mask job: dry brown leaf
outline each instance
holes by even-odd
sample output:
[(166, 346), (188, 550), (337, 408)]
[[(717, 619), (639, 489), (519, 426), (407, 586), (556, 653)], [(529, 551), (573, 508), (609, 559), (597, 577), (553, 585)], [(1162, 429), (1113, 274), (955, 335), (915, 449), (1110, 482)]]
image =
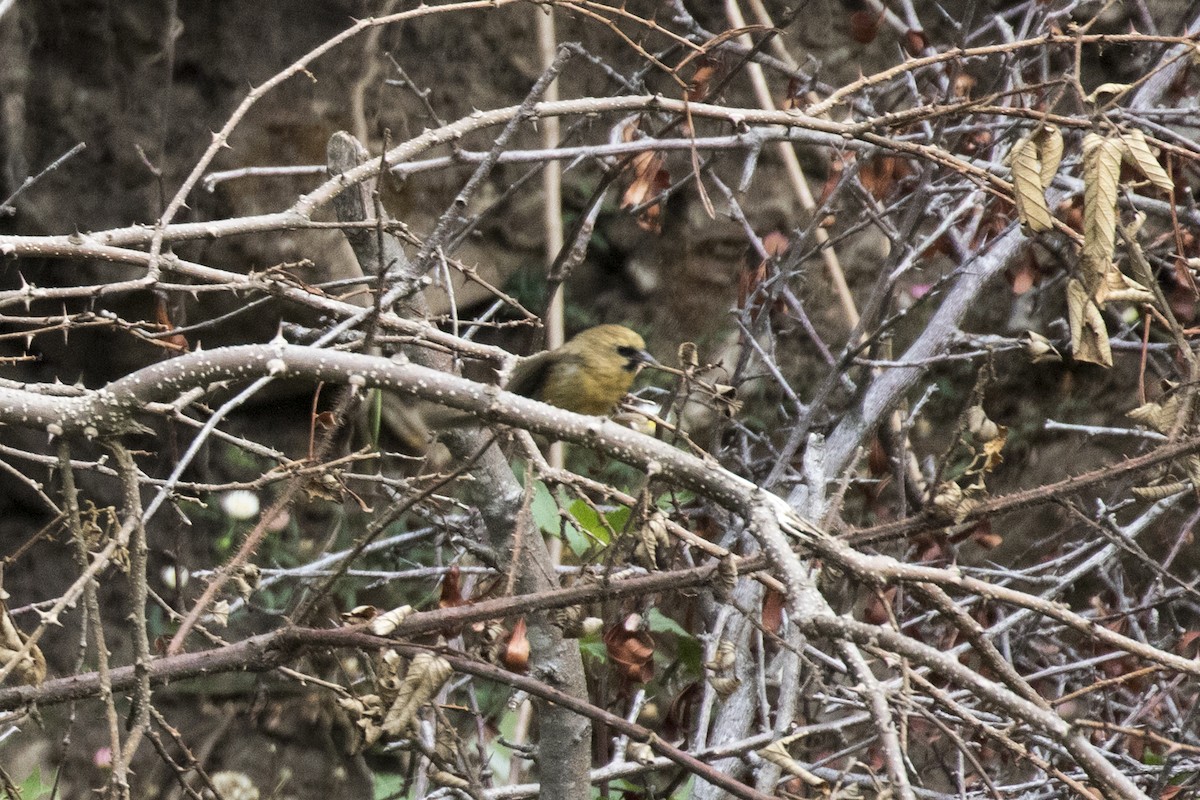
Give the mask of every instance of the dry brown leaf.
[(648, 633), (641, 629), (641, 617), (636, 614), (631, 614), (619, 625), (612, 626), (602, 637), (610, 660), (617, 668), (619, 673), (626, 679), (642, 683), (650, 681), (654, 674), (654, 642)]
[(941, 518), (952, 520), (956, 523), (962, 521), (966, 514), (962, 512), (964, 497), (962, 488), (953, 481), (946, 481), (938, 486), (931, 504), (933, 512)]
[(439, 603), (439, 608), (458, 607), (464, 605), (468, 602), (463, 596), (461, 590), (461, 573), (458, 565), (452, 565), (446, 574), (441, 587)]
[(1011, 164), (1014, 193), (1014, 198), (1021, 224), (1027, 232), (1034, 233), (1050, 230), (1053, 226), (1053, 220), (1047, 205), (1041, 177), (1041, 163), (1038, 156), (1037, 145), (1032, 137), (1026, 137), (1015, 145), (1011, 154)]
[(982, 446), (984, 461), (983, 470), (988, 473), (996, 468), (1003, 460), (1002, 451), (1007, 439), (1007, 426), (992, 423), (997, 430), (996, 435), (984, 442)]
[(1088, 287), (1098, 286), (1111, 268), (1115, 242), (1119, 173), (1124, 148), (1119, 140), (1106, 139), (1096, 134), (1087, 134), (1083, 144), (1084, 207), (1084, 242), (1080, 266)]
[(505, 667), (511, 671), (523, 674), (527, 671), (531, 652), (529, 640), (527, 636), (527, 624), (524, 617), (519, 617), (514, 625), (511, 637), (501, 657)]
[(1108, 302), (1152, 303), (1155, 299), (1154, 293), (1141, 284), (1127, 277), (1113, 265), (1104, 276), (1104, 280), (1097, 289), (1094, 298), (1097, 304), (1102, 307)]
[(667, 553), (671, 544), (666, 517), (661, 511), (653, 511), (637, 532), (637, 543), (634, 548), (633, 555), (636, 562), (651, 572), (665, 567), (667, 559)]
[(1106, 367), (1112, 367), (1111, 348), (1106, 328), (1101, 312), (1090, 296), (1087, 290), (1079, 280), (1071, 278), (1067, 286), (1068, 317), (1070, 325), (1073, 355), (1076, 360), (1099, 364)]
[(761, 620), (764, 630), (776, 635), (782, 629), (784, 607), (786, 598), (783, 594), (769, 587), (764, 594), (762, 605)]
[(712, 659), (704, 664), (705, 667), (716, 672), (723, 672), (733, 668), (737, 660), (737, 649), (735, 644), (731, 641), (723, 638), (719, 643)]
[(820, 787), (826, 784), (825, 780), (807, 770), (791, 757), (787, 749), (785, 740), (779, 740), (758, 751), (758, 755), (767, 761), (779, 767), (786, 772), (799, 778), (805, 783), (813, 787)]
[(1193, 483), (1189, 481), (1177, 481), (1171, 483), (1140, 487), (1132, 487), (1131, 492), (1139, 498), (1154, 501), (1160, 500), (1193, 488)]
[(1171, 178), (1160, 164), (1150, 148), (1142, 131), (1137, 129), (1121, 135), (1121, 141), (1125, 148), (1124, 152), (1125, 160), (1149, 180), (1151, 184), (1165, 193), (1171, 193), (1174, 189), (1174, 184)]
[[(658, 152), (643, 152), (634, 157), (626, 169), (632, 176), (630, 183), (622, 197), (621, 208), (626, 209), (642, 206), (661, 194), (670, 184), (669, 174), (663, 167), (665, 155)], [(661, 202), (653, 202), (643, 208), (638, 217), (638, 225), (645, 230), (657, 232), (661, 229)]]
[(18, 657), (18, 653), (25, 648), (28, 639), (17, 627), (4, 603), (0, 600), (0, 668), (6, 668), (16, 662), (9, 673), (13, 682), (18, 685), (40, 686), (45, 680), (47, 669), (45, 658), (39, 648), (35, 645), (31, 646), (28, 652)]
[(1035, 332), (1026, 330), (1020, 336), (1026, 354), (1033, 363), (1061, 362), (1062, 358), (1051, 342), (1044, 336)]
[(741, 684), (741, 680), (736, 677), (729, 677), (713, 676), (709, 678), (709, 682), (720, 699), (725, 701)]
[(990, 520), (983, 519), (971, 529), (967, 537), (977, 545), (988, 550), (994, 549), (1003, 543), (1003, 536), (993, 531)]
[(1132, 84), (1112, 83), (1102, 83), (1085, 98), (1090, 103), (1098, 103), (1101, 97), (1110, 96), (1114, 98), (1128, 91), (1132, 88)]
[(400, 737), (405, 735), (415, 726), (417, 711), (433, 698), (453, 673), (453, 668), (445, 659), (430, 652), (422, 652), (414, 656), (405, 675), (396, 697), (384, 718), (382, 725), (383, 731), (390, 736)]
[(1167, 433), (1175, 423), (1175, 418), (1180, 412), (1180, 395), (1176, 392), (1161, 403), (1145, 403), (1125, 414), (1131, 420), (1161, 433)]
[(1064, 149), (1063, 137), (1060, 129), (1053, 125), (1043, 125), (1035, 136), (1040, 164), (1040, 178), (1043, 189), (1048, 188), (1051, 184), (1061, 162)]
[(411, 605), (403, 605), (378, 616), (371, 621), (370, 630), (373, 635), (380, 636), (387, 636), (394, 632), (401, 623), (415, 612)]

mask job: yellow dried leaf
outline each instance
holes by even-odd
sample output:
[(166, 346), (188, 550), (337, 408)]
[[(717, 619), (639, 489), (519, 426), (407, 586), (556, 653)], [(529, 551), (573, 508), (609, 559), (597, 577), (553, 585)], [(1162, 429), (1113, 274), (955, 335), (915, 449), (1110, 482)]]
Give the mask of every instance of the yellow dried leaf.
[(1076, 360), (1099, 364), (1106, 367), (1112, 367), (1111, 347), (1102, 314), (1090, 296), (1087, 290), (1079, 280), (1071, 278), (1067, 286), (1068, 317), (1070, 325), (1073, 355)]
[(380, 636), (389, 636), (406, 619), (415, 612), (411, 605), (403, 605), (376, 617), (370, 624), (370, 630), (373, 635)]
[(626, 748), (626, 758), (640, 764), (644, 765), (653, 763), (655, 759), (655, 754), (653, 748), (650, 744), (643, 742), (631, 741)]
[(704, 664), (705, 667), (715, 672), (722, 672), (731, 669), (736, 665), (737, 657), (737, 649), (735, 644), (731, 641), (723, 638), (719, 643), (713, 658)]
[(465, 791), (470, 788), (471, 785), (469, 781), (448, 771), (444, 770), (432, 769), (428, 773), (432, 781), (440, 786), (453, 788)]
[(961, 511), (964, 500), (962, 488), (953, 481), (946, 481), (938, 486), (931, 504), (933, 510), (939, 517), (957, 522), (966, 517)]
[(1108, 96), (1116, 97), (1128, 91), (1132, 86), (1131, 84), (1113, 83), (1104, 83), (1099, 86), (1085, 98), (1090, 103), (1098, 103), (1101, 97)]
[(1061, 362), (1062, 358), (1051, 342), (1044, 336), (1035, 332), (1026, 330), (1020, 335), (1026, 355), (1030, 358), (1032, 363)]
[(1170, 193), (1174, 188), (1173, 181), (1160, 164), (1150, 148), (1142, 131), (1136, 129), (1128, 133), (1122, 134), (1121, 140), (1125, 148), (1124, 153), (1125, 159), (1151, 182), (1151, 184), (1165, 193)]
[(1046, 125), (1039, 129), (1035, 139), (1038, 147), (1038, 154), (1040, 162), (1040, 178), (1043, 189), (1048, 188), (1051, 184), (1060, 164), (1064, 150), (1063, 136), (1059, 128), (1053, 125)]
[(1088, 286), (1096, 286), (1102, 281), (1111, 267), (1115, 243), (1119, 171), (1124, 148), (1119, 140), (1106, 139), (1096, 134), (1087, 134), (1083, 144), (1084, 211), (1084, 242), (1080, 266)]
[(1101, 308), (1109, 301), (1117, 302), (1152, 303), (1155, 298), (1153, 293), (1143, 285), (1127, 277), (1114, 266), (1105, 274), (1105, 279), (1097, 289), (1094, 300)]
[(428, 652), (422, 652), (414, 656), (405, 675), (397, 695), (382, 724), (383, 731), (390, 736), (398, 737), (403, 736), (415, 725), (419, 708), (433, 698), (453, 673), (453, 669), (445, 659)]
[(1179, 394), (1175, 392), (1162, 403), (1150, 402), (1137, 407), (1126, 413), (1128, 417), (1139, 424), (1144, 425), (1160, 433), (1168, 433), (1173, 426), (1177, 417), (1180, 403)]
[(1188, 490), (1192, 488), (1193, 484), (1189, 481), (1179, 481), (1171, 483), (1142, 487), (1131, 487), (1132, 494), (1144, 499), (1157, 501)]
[(736, 677), (713, 676), (709, 678), (709, 682), (720, 699), (725, 700), (729, 698), (741, 685), (741, 680)]
[(1007, 437), (1007, 427), (1002, 425), (994, 425), (997, 429), (997, 434), (983, 443), (982, 448), (984, 459), (983, 472), (990, 472), (1003, 461), (1002, 451), (1006, 443)]
[(4, 603), (0, 600), (0, 668), (12, 666), (10, 673), (11, 679), (15, 684), (39, 686), (44, 682), (47, 672), (46, 661), (40, 649), (35, 645), (29, 647), (28, 652), (18, 655), (25, 649), (28, 638), (17, 627)]
[(791, 756), (786, 747), (785, 740), (779, 740), (758, 751), (758, 755), (767, 761), (779, 767), (788, 773), (799, 778), (811, 787), (825, 786), (825, 780), (812, 773), (801, 765)]
[(1037, 146), (1031, 137), (1026, 137), (1015, 145), (1011, 154), (1011, 164), (1015, 203), (1022, 226), (1029, 232), (1035, 233), (1052, 229), (1053, 221), (1046, 202), (1041, 176), (1041, 163), (1038, 157)]

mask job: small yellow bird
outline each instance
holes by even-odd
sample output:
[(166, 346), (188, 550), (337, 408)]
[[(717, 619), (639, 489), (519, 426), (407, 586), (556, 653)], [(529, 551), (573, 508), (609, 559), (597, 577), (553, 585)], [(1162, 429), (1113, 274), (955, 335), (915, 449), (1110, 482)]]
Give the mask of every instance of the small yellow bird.
[(610, 414), (628, 391), (643, 365), (659, 363), (646, 351), (644, 340), (638, 333), (624, 326), (608, 324), (586, 329), (558, 348), (536, 354), (519, 362), (514, 368), (505, 389), (577, 413), (597, 416)]

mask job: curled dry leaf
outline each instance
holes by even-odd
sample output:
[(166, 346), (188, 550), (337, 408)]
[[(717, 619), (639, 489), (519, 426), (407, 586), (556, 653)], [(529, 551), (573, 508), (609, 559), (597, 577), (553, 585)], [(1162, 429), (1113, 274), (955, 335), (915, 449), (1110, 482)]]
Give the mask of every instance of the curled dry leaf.
[(650, 202), (662, 194), (670, 185), (670, 174), (664, 169), (665, 155), (659, 152), (649, 151), (635, 155), (626, 170), (631, 176), (630, 183), (623, 195), (620, 207), (626, 209), (644, 206), (638, 216), (638, 226), (645, 230), (657, 233), (661, 231), (661, 217), (662, 205), (661, 201)]
[(1041, 127), (1035, 135), (1040, 163), (1040, 174), (1041, 184), (1044, 189), (1051, 185), (1061, 163), (1064, 150), (1064, 140), (1060, 129), (1056, 126), (1047, 124)]
[(956, 524), (963, 522), (980, 501), (969, 494), (979, 495), (982, 491), (982, 485), (972, 486), (965, 492), (955, 481), (946, 481), (938, 486), (931, 504), (933, 512), (940, 518), (951, 521)]
[(396, 697), (384, 718), (382, 725), (383, 731), (390, 736), (401, 737), (407, 734), (415, 725), (417, 712), (438, 693), (453, 672), (451, 665), (444, 659), (430, 652), (421, 652), (414, 657), (409, 665)]
[(1121, 135), (1121, 141), (1124, 146), (1124, 156), (1126, 161), (1148, 179), (1153, 186), (1165, 193), (1171, 193), (1174, 189), (1174, 182), (1159, 162), (1151, 150), (1144, 134), (1141, 130), (1135, 130)]
[(527, 625), (524, 617), (520, 617), (514, 625), (513, 630), (501, 658), (505, 667), (512, 672), (525, 673), (528, 669), (530, 654), (530, 644), (527, 634)]
[(995, 430), (995, 435), (983, 442), (982, 447), (982, 454), (984, 458), (982, 469), (985, 473), (993, 471), (1003, 460), (1002, 451), (1007, 441), (1007, 426), (991, 423)]
[(1014, 194), (1014, 199), (1021, 225), (1027, 232), (1035, 233), (1053, 229), (1053, 220), (1048, 207), (1042, 182), (1042, 168), (1037, 146), (1033, 136), (1028, 136), (1019, 141), (1014, 147), (1011, 154), (1011, 165)]
[(999, 435), (999, 426), (989, 418), (981, 405), (977, 404), (967, 409), (965, 416), (965, 428), (976, 441), (985, 442), (995, 438)]
[(1184, 461), (1189, 479), (1194, 486), (1200, 486), (1200, 456), (1190, 455)]
[(626, 749), (626, 758), (640, 764), (645, 765), (653, 763), (655, 757), (653, 748), (650, 744), (643, 742), (630, 741)]
[(645, 523), (637, 530), (638, 539), (634, 549), (633, 555), (638, 564), (652, 571), (662, 568), (666, 564), (667, 554), (671, 544), (666, 517), (662, 512), (656, 510), (647, 516)]
[(946, 481), (938, 486), (932, 501), (932, 509), (940, 518), (954, 520), (963, 499), (963, 493), (961, 488), (955, 481)]
[(247, 601), (257, 588), (261, 580), (261, 570), (256, 564), (245, 564), (234, 575), (232, 581), (234, 591), (243, 601)]
[(388, 636), (406, 619), (414, 613), (414, 609), (409, 605), (403, 605), (378, 616), (371, 621), (370, 628), (371, 633), (377, 636)]
[(739, 678), (730, 676), (711, 676), (708, 681), (720, 699), (724, 700), (734, 693), (742, 683)]
[(613, 626), (605, 633), (603, 638), (608, 656), (623, 677), (634, 682), (645, 683), (652, 679), (654, 674), (654, 643), (649, 634), (641, 629), (641, 616), (631, 613), (620, 625)]
[(719, 412), (725, 417), (731, 419), (737, 415), (745, 404), (738, 398), (736, 386), (716, 383), (712, 385), (712, 396), (714, 404)]
[(1067, 291), (1068, 313), (1071, 335), (1073, 356), (1076, 360), (1099, 364), (1105, 367), (1112, 367), (1111, 347), (1102, 314), (1084, 286), (1079, 280), (1073, 278), (1068, 281)]
[(17, 628), (6, 605), (0, 600), (0, 668), (8, 668), (10, 664), (15, 664), (9, 673), (13, 682), (18, 685), (40, 686), (44, 682), (47, 672), (46, 661), (40, 649), (34, 644), (25, 655), (17, 656), (25, 647), (28, 638)]
[(1085, 98), (1087, 102), (1095, 104), (1103, 100), (1112, 99), (1128, 91), (1132, 88), (1132, 84), (1128, 84), (1108, 82), (1100, 85), (1095, 89)]
[(1025, 352), (1033, 364), (1042, 363), (1055, 363), (1063, 361), (1061, 355), (1046, 337), (1035, 332), (1026, 330), (1020, 336)]
[(207, 624), (218, 627), (227, 627), (231, 610), (231, 606), (228, 600), (220, 600), (213, 604), (209, 613), (204, 616), (204, 620)]
[(376, 743), (382, 736), (383, 731), (380, 725), (384, 710), (383, 698), (376, 694), (367, 694), (356, 697), (344, 697), (337, 700), (338, 704), (353, 720), (356, 727), (359, 731), (359, 740), (352, 746), (352, 751), (356, 753)]
[(359, 605), (348, 611), (344, 612), (340, 615), (344, 624), (351, 625), (364, 624), (372, 620), (378, 616), (380, 612), (378, 608), (372, 605)]
[(719, 643), (712, 659), (704, 664), (705, 667), (715, 672), (722, 672), (730, 669), (736, 664), (737, 656), (736, 646), (730, 640), (722, 639)]
[(463, 596), (461, 590), (461, 574), (460, 569), (456, 563), (448, 570), (442, 583), (439, 602), (439, 608), (455, 607), (466, 605), (467, 601)]
[(1161, 403), (1157, 402), (1150, 402), (1137, 407), (1126, 413), (1128, 417), (1138, 423), (1147, 426), (1160, 433), (1167, 434), (1174, 425), (1180, 408), (1180, 397), (1179, 393), (1173, 393)]
[(809, 771), (792, 758), (787, 749), (786, 740), (778, 740), (757, 752), (765, 760), (779, 767), (786, 772), (799, 778), (805, 783), (812, 787), (820, 787), (825, 785), (825, 781)]
[(1193, 484), (1189, 481), (1178, 481), (1174, 482), (1140, 487), (1132, 487), (1131, 492), (1139, 498), (1154, 501), (1161, 500), (1192, 488)]
[(465, 779), (445, 770), (437, 769), (431, 769), (428, 774), (431, 780), (438, 785), (464, 791), (468, 790), (471, 786), (470, 782)]
[(1155, 299), (1154, 293), (1140, 283), (1129, 278), (1113, 265), (1106, 273), (1103, 280), (1095, 292), (1096, 303), (1101, 306), (1110, 301), (1114, 302), (1153, 303)]

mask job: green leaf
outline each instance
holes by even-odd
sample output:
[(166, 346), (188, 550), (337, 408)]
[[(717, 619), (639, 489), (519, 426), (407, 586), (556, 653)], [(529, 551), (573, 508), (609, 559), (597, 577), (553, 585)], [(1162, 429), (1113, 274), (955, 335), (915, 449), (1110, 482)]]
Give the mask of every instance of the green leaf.
[(607, 648), (598, 636), (593, 639), (585, 639), (581, 640), (579, 645), (581, 653), (585, 656), (596, 660), (602, 663), (607, 661)]
[(649, 630), (654, 633), (671, 633), (683, 638), (694, 638), (674, 620), (668, 617), (656, 608), (651, 608), (646, 616)]
[(40, 767), (37, 767), (21, 784), (19, 788), (20, 797), (24, 800), (40, 800), (50, 796), (54, 786), (54, 779), (47, 783), (42, 780)]
[(377, 800), (383, 800), (386, 798), (396, 797), (403, 788), (405, 784), (405, 776), (402, 774), (377, 772), (373, 774), (373, 797)]

